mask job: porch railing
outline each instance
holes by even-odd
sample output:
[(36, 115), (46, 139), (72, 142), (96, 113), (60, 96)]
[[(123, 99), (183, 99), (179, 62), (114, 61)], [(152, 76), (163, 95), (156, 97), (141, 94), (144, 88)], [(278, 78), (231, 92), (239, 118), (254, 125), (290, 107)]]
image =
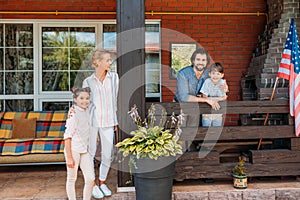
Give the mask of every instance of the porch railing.
[[(221, 103), (221, 110), (213, 113), (222, 113), (226, 116), (225, 125), (222, 127), (214, 127), (206, 128), (201, 126), (200, 114), (208, 113), (212, 113), (211, 109), (208, 105), (201, 103), (154, 103), (165, 108), (170, 116), (172, 112), (179, 113), (181, 108), (186, 115), (186, 122), (183, 128), (181, 139), (185, 145), (184, 149), (185, 153), (179, 157), (176, 163), (176, 169), (175, 180), (207, 178), (227, 178), (231, 177), (231, 173), (234, 165), (238, 162), (238, 157), (243, 156), (246, 161), (246, 166), (250, 177), (272, 176), (293, 176), (300, 175), (300, 140), (294, 135), (294, 124), (293, 120), (289, 115), (289, 105), (287, 100), (275, 100), (273, 101), (229, 101)], [(269, 113), (269, 120), (267, 124), (263, 125), (264, 120), (267, 113)], [(150, 102), (146, 104), (147, 108), (153, 103)], [(263, 142), (258, 150), (260, 140)]]

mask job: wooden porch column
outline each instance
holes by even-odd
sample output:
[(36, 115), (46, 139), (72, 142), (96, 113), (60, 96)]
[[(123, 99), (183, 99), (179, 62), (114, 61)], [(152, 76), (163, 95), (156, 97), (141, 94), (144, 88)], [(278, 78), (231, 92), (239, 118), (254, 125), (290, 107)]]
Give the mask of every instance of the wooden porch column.
[[(117, 0), (117, 51), (118, 57), (117, 64), (118, 64), (117, 68), (120, 79), (119, 89), (118, 110), (119, 129), (118, 139), (119, 141), (127, 137), (130, 131), (136, 128), (129, 117), (127, 113), (133, 104), (137, 105), (140, 114), (143, 118), (145, 114), (145, 28), (144, 30), (145, 24), (145, 0)], [(128, 170), (128, 166), (124, 164), (119, 165), (118, 182), (118, 186), (129, 186), (124, 183), (129, 179), (128, 173), (123, 172)]]

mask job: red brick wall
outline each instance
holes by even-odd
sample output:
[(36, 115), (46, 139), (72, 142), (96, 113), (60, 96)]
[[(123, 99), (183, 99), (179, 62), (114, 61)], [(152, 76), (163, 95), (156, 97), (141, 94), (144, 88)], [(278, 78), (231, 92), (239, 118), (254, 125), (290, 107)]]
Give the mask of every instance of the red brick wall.
[(31, 15), (29, 14), (23, 15), (13, 14), (6, 15), (4, 14), (0, 15), (0, 19), (61, 19), (115, 19), (117, 15), (113, 14), (107, 15), (108, 14), (96, 15), (90, 15), (78, 14), (80, 15), (68, 14), (70, 15), (59, 14), (59, 12), (85, 12), (83, 11), (90, 12), (92, 11), (97, 12), (116, 12), (116, 1), (112, 0), (60, 0), (42, 0), (44, 1), (38, 0), (10, 0), (8, 1), (1, 1), (0, 7), (0, 11), (31, 11), (36, 12), (40, 11), (45, 12), (53, 12), (58, 11), (58, 15), (52, 14), (43, 14), (39, 15), (35, 14)]
[[(176, 80), (170, 78), (170, 56), (169, 47), (171, 42), (191, 42), (195, 41), (208, 50), (213, 60), (220, 62), (225, 66), (225, 77), (229, 86), (230, 91), (229, 100), (240, 100), (240, 83), (242, 75), (248, 69), (252, 54), (252, 52), (255, 48), (258, 40), (257, 36), (263, 32), (266, 21), (266, 16), (228, 16), (187, 15), (179, 14), (175, 15), (161, 14), (153, 15), (147, 14), (145, 19), (160, 19), (162, 30), (162, 87), (162, 99), (164, 102), (173, 100), (173, 96), (176, 89)], [(205, 13), (218, 12), (225, 13), (232, 12), (241, 12), (245, 13), (262, 12), (266, 12), (266, 2), (263, 0), (198, 0), (170, 0), (166, 1), (158, 0), (145, 1), (146, 12), (201, 12)], [(93, 11), (116, 12), (116, 1), (110, 0), (91, 0), (87, 1), (79, 0), (74, 0), (70, 1), (64, 0), (58, 0), (54, 1), (50, 0), (39, 1), (29, 0), (18, 1), (13, 0), (1, 2), (0, 11), (56, 11), (60, 12), (65, 11)], [(115, 14), (105, 15), (65, 15), (61, 14), (35, 15), (7, 15), (1, 14), (0, 18), (5, 19), (115, 19)]]
[[(171, 42), (190, 42), (194, 40), (210, 52), (212, 60), (220, 62), (224, 65), (225, 71), (225, 77), (229, 86), (230, 91), (229, 100), (240, 100), (241, 80), (243, 73), (247, 72), (252, 55), (252, 52), (256, 47), (258, 40), (258, 35), (263, 32), (266, 22), (266, 16), (225, 16), (185, 15), (181, 14), (175, 15), (169, 15), (163, 14), (161, 15), (146, 15), (146, 19), (161, 19), (161, 25), (162, 29), (170, 29), (173, 31), (162, 31), (162, 83), (163, 87), (162, 98), (164, 102), (173, 100), (174, 93), (176, 90), (176, 80), (169, 78), (170, 71), (170, 56), (169, 47)], [(263, 0), (243, 0), (239, 1), (235, 0), (201, 0), (197, 1), (191, 0), (170, 0), (166, 1), (156, 0), (146, 1), (146, 11), (163, 12), (201, 12), (205, 13), (216, 12), (226, 13), (231, 12), (241, 12), (245, 13), (262, 12), (266, 12), (266, 2)], [(175, 31), (181, 32), (177, 35)]]

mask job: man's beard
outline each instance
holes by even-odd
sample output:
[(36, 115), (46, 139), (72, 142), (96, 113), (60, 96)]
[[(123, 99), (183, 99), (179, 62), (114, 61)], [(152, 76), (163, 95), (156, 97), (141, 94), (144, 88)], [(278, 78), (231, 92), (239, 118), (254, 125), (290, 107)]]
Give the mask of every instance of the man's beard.
[[(199, 72), (200, 72), (204, 71), (205, 67), (206, 66), (200, 65), (196, 66), (195, 65), (195, 69)], [(201, 70), (200, 68), (199, 70), (199, 66), (202, 66)]]

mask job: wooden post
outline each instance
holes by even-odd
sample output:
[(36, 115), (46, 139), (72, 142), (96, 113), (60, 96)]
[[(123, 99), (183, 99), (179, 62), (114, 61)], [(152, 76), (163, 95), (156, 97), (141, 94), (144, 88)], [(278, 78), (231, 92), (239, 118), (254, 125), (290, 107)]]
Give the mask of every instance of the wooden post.
[[(117, 52), (118, 56), (117, 63), (117, 68), (120, 79), (119, 89), (118, 110), (119, 129), (118, 138), (119, 141), (127, 137), (130, 131), (136, 128), (129, 117), (127, 113), (132, 106), (136, 103), (140, 115), (144, 118), (145, 114), (145, 14), (145, 4), (144, 0), (132, 0), (128, 1), (122, 0), (117, 0)], [(119, 164), (118, 185), (121, 186), (129, 186), (124, 183), (129, 179), (129, 174), (124, 172), (129, 167), (124, 164)]]

